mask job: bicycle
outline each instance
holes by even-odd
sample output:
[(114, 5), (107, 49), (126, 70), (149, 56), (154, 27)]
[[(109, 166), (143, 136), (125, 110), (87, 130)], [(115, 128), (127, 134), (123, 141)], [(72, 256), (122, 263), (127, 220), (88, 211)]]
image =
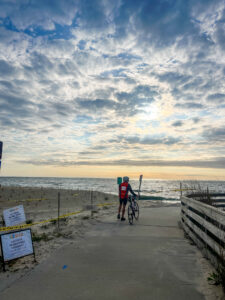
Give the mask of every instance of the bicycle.
[(132, 196), (130, 196), (129, 195), (128, 200), (130, 203), (128, 207), (128, 219), (131, 226), (133, 223), (133, 219), (138, 220), (139, 216), (139, 208), (138, 204), (136, 200), (136, 197)]

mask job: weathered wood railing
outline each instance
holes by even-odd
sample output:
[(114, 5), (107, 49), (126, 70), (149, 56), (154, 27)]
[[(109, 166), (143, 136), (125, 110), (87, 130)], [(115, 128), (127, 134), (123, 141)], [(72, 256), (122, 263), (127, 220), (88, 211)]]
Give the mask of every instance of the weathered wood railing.
[(216, 207), (219, 207), (223, 209), (225, 208), (225, 193), (211, 193), (210, 196), (213, 202), (212, 205)]
[(208, 197), (209, 202), (211, 202), (212, 206), (219, 207), (223, 209), (224, 207), (225, 209), (225, 193), (205, 192), (201, 193), (193, 193), (186, 197), (191, 198), (198, 200), (201, 200), (203, 197), (206, 201)]
[(209, 254), (209, 257), (212, 261), (214, 263), (218, 262), (218, 259), (225, 261), (225, 212), (215, 207), (207, 205), (199, 201), (189, 198), (185, 197), (181, 197), (181, 220), (182, 226), (185, 231), (190, 238), (203, 250)]

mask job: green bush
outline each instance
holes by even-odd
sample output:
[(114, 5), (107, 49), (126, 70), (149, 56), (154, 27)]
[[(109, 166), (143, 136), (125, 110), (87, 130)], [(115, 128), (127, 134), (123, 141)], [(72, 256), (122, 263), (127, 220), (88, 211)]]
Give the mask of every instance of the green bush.
[(51, 238), (45, 233), (40, 234), (40, 235), (33, 233), (32, 236), (32, 241), (34, 242), (38, 242), (42, 241), (42, 240), (46, 242), (47, 241), (51, 240)]
[(32, 224), (33, 222), (33, 220), (32, 219), (28, 219), (26, 222), (26, 224)]

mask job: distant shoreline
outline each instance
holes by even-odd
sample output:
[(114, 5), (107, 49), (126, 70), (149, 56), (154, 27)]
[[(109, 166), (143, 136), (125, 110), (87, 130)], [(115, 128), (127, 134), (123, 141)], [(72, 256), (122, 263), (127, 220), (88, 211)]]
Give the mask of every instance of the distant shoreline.
[[(115, 180), (116, 183), (116, 177), (82, 177), (58, 176), (8, 176), (0, 175), (0, 180), (1, 182), (1, 178), (16, 178), (21, 179), (25, 178), (32, 179), (38, 178), (36, 179), (52, 179), (50, 178), (57, 179), (80, 179), (85, 180), (90, 179), (109, 180)], [(165, 181), (184, 182), (225, 182), (225, 178), (224, 180), (219, 179), (173, 179), (155, 178), (144, 178), (144, 180), (151, 181)], [(134, 180), (139, 180), (138, 176), (131, 179)]]

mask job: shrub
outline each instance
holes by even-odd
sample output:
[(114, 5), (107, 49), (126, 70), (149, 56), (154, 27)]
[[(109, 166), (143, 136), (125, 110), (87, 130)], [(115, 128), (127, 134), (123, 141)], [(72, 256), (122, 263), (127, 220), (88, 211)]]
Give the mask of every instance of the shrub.
[(26, 224), (32, 224), (33, 222), (33, 220), (32, 219), (28, 219), (27, 221), (26, 219)]
[(46, 241), (48, 241), (52, 239), (45, 233), (40, 234), (40, 235), (33, 233), (32, 236), (32, 241), (35, 242), (40, 242), (41, 240)]

